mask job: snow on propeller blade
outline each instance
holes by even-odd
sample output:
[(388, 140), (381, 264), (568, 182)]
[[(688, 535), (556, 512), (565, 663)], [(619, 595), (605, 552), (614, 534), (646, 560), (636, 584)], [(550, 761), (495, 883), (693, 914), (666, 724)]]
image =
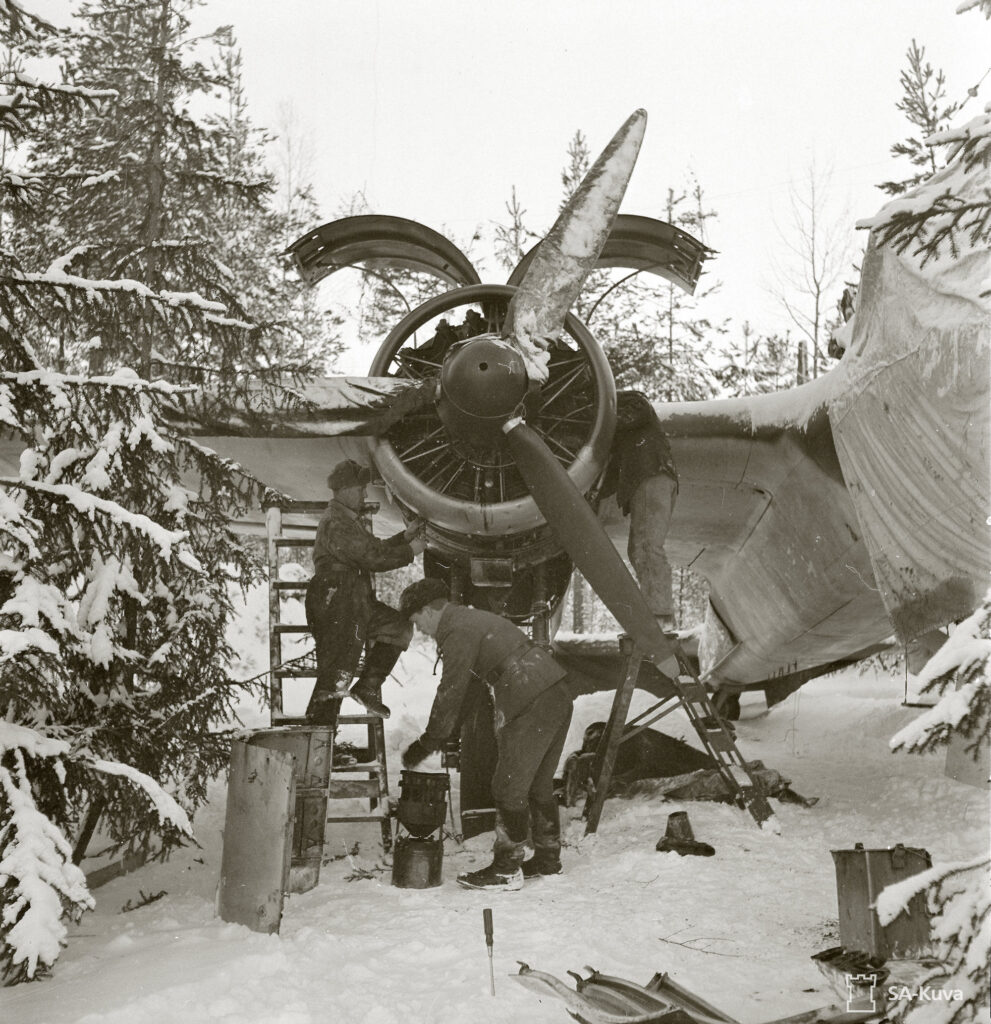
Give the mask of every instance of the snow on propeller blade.
[(548, 376), (548, 348), (561, 334), (565, 318), (608, 239), (634, 167), (644, 135), (647, 113), (640, 108), (628, 118), (589, 170), (537, 250), (513, 299), (505, 322), (504, 335), (520, 352), (524, 359), (528, 376), (532, 382), (545, 382)]
[[(547, 378), (548, 349), (562, 330), (564, 319), (608, 239), (637, 158), (646, 126), (646, 111), (638, 110), (628, 118), (587, 173), (540, 246), (512, 300), (507, 321), (507, 340), (522, 354), (531, 385)], [(677, 678), (680, 668), (673, 645), (666, 639), (642, 595), (588, 503), (537, 433), (516, 415), (502, 426), (510, 451), (530, 493), (560, 543), (591, 586), (642, 651), (666, 675)]]
[(681, 670), (674, 645), (664, 635), (641, 592), (589, 504), (537, 433), (517, 417), (504, 424), (505, 436), (517, 467), (543, 516), (555, 532), (557, 539), (591, 587), (644, 654), (668, 677), (676, 678)]

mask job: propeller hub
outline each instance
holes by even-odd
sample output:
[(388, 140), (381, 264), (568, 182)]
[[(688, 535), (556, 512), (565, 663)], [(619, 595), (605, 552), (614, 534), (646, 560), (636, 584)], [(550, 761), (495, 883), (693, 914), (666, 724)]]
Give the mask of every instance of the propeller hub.
[(438, 413), (452, 439), (479, 445), (502, 444), (502, 424), (520, 407), (527, 394), (528, 382), (524, 361), (517, 349), (497, 336), (492, 334), (479, 336), (452, 347), (445, 358), (440, 377), (441, 395), (437, 405)]

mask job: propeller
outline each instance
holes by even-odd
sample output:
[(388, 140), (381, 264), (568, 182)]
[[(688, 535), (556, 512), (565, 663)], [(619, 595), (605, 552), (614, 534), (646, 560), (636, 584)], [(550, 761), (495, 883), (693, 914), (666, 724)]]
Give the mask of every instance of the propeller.
[(549, 347), (560, 336), (565, 317), (581, 290), (609, 236), (637, 158), (646, 126), (647, 113), (640, 108), (629, 117), (597, 159), (563, 209), (547, 236), (536, 250), (510, 306), (505, 333), (524, 358), (530, 381), (544, 382), (548, 376)]
[[(550, 346), (560, 335), (566, 315), (594, 266), (610, 234), (638, 154), (646, 125), (646, 111), (638, 110), (628, 118), (593, 165), (535, 252), (512, 300), (507, 319), (509, 339), (523, 357), (530, 382), (546, 380)], [(675, 647), (663, 633), (636, 583), (584, 497), (542, 439), (518, 414), (505, 420), (501, 428), (514, 461), (534, 501), (560, 543), (595, 592), (642, 651), (663, 674), (676, 679), (681, 670)]]
[(681, 671), (675, 647), (662, 631), (635, 581), (588, 503), (539, 436), (521, 418), (511, 418), (502, 428), (517, 467), (538, 507), (564, 549), (595, 592), (644, 654), (668, 677), (677, 678)]

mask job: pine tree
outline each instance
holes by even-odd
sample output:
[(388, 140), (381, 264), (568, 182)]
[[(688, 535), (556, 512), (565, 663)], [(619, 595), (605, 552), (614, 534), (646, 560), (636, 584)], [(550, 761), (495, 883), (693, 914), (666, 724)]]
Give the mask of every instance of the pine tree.
[(764, 336), (757, 333), (747, 320), (741, 326), (741, 335), (739, 341), (730, 338), (725, 341), (722, 350), (722, 363), (716, 371), (723, 395), (732, 397), (769, 392), (792, 386), (794, 382), (791, 367), (793, 356), (788, 350), (788, 342), (777, 335)]
[(504, 205), (510, 221), (506, 224), (496, 224), (494, 229), (495, 251), (498, 262), (505, 271), (510, 272), (515, 268), (528, 250), (537, 240), (533, 233), (525, 225), (525, 210), (520, 203), (514, 185), (511, 191), (510, 200)]
[[(695, 293), (689, 296), (675, 283), (640, 275), (616, 286), (600, 330), (607, 341), (607, 353), (619, 386), (642, 390), (655, 400), (672, 401), (703, 400), (714, 396), (719, 388), (716, 370), (722, 360), (723, 337), (728, 329), (725, 321), (715, 322), (702, 312), (705, 300), (718, 290), (719, 282), (709, 282), (705, 270)], [(661, 218), (705, 242), (710, 222), (718, 215), (706, 208), (703, 189), (693, 178), (683, 191), (668, 190)]]

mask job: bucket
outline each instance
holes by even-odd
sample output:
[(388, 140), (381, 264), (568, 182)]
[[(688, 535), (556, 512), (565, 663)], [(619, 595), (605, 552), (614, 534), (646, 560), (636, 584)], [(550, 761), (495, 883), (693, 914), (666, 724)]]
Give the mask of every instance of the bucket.
[(447, 773), (432, 773), (404, 770), (401, 774), (401, 796), (397, 802), (396, 817), (400, 824), (414, 837), (424, 839), (443, 825), (447, 812), (447, 797), (449, 786), (449, 779)]
[(418, 838), (413, 836), (402, 836), (397, 839), (393, 853), (392, 885), (399, 888), (421, 889), (439, 886), (442, 880), (443, 839)]

